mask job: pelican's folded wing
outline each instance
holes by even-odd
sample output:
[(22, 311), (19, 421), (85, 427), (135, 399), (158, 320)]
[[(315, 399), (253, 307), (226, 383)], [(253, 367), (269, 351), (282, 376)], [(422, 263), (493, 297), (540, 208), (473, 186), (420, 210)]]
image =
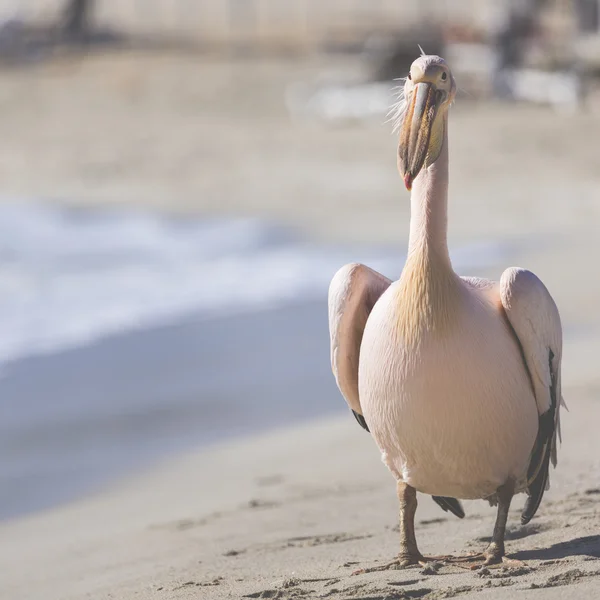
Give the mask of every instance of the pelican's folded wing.
[(562, 329), (558, 308), (547, 289), (538, 277), (531, 272), (520, 268), (510, 268), (503, 273), (500, 283), (501, 301), (508, 319), (520, 343), (533, 386), (539, 417), (539, 431), (533, 450), (528, 473), (528, 492), (529, 496), (522, 514), (522, 523), (527, 523), (533, 517), (539, 506), (544, 492), (549, 485), (549, 468), (550, 460), (556, 467), (557, 457), (557, 436), (560, 441), (560, 406), (564, 404), (561, 392)]
[(362, 264), (353, 263), (343, 266), (334, 276), (330, 284), (328, 299), (332, 370), (339, 388), (346, 401), (360, 424), (368, 430), (360, 405), (358, 390), (358, 371), (360, 347), (367, 319), (376, 302), (391, 283), (389, 279)]

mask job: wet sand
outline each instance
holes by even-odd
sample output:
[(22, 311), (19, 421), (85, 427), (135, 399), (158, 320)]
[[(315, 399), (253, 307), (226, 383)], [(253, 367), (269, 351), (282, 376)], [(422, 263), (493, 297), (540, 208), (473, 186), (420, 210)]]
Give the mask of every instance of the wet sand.
[[(531, 107), (476, 105), (465, 100), (451, 111), (450, 243), (453, 247), (476, 240), (505, 239), (516, 249), (513, 264), (529, 267), (543, 279), (557, 300), (565, 328), (564, 395), (571, 411), (563, 417), (563, 444), (551, 486), (536, 518), (524, 529), (517, 523), (524, 496), (516, 498), (511, 518), (507, 553), (525, 562), (525, 568), (474, 573), (444, 567), (436, 574), (415, 569), (352, 576), (355, 569), (388, 561), (397, 550), (397, 507), (393, 483), (369, 437), (348, 414), (232, 441), (174, 460), (88, 498), (0, 526), (1, 597), (28, 598), (385, 598), (512, 597), (579, 598), (600, 595), (600, 445), (596, 431), (600, 414), (598, 369), (600, 280), (595, 263), (599, 248), (600, 174), (597, 170), (597, 143), (600, 121), (591, 111), (570, 117)], [(0, 161), (5, 194), (46, 197), (76, 205), (139, 204), (179, 212), (261, 215), (294, 227), (316, 240), (380, 243), (407, 239), (408, 198), (395, 171), (394, 140), (380, 123), (331, 127), (289, 121), (281, 98), (286, 82), (318, 75), (324, 64), (302, 64), (290, 75), (290, 65), (241, 63), (233, 66), (128, 57), (3, 74), (3, 109)], [(423, 497), (417, 515), (417, 533), (423, 552), (439, 554), (480, 549), (491, 534), (495, 512), (482, 502), (466, 502), (467, 517), (459, 522)], [(332, 386), (313, 382), (310, 401), (344, 402)], [(498, 277), (505, 265), (491, 265), (481, 274)]]

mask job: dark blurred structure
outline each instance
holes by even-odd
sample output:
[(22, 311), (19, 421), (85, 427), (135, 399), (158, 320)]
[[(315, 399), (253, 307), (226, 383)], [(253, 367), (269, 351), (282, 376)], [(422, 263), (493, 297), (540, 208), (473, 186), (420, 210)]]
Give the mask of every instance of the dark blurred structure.
[(73, 40), (84, 41), (91, 31), (91, 21), (94, 4), (94, 0), (69, 0), (66, 5), (63, 12), (63, 24), (62, 28), (64, 32), (65, 36)]
[(518, 4), (510, 9), (505, 23), (496, 36), (495, 45), (498, 51), (498, 64), (499, 68), (515, 67), (522, 64), (527, 42), (531, 38), (536, 35), (537, 31), (539, 14), (549, 4), (548, 0), (530, 0)]
[(577, 25), (579, 30), (584, 34), (590, 34), (598, 33), (600, 22), (599, 18), (600, 14), (600, 2), (597, 0), (576, 0)]

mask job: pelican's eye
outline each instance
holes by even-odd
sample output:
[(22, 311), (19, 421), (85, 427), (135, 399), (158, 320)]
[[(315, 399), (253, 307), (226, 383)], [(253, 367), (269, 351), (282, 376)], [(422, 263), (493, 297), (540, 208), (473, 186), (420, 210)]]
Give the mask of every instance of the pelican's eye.
[(441, 76), (442, 81), (445, 81), (447, 78), (447, 73), (445, 72), (443, 72)]
[(412, 80), (412, 77), (410, 72), (409, 70), (408, 77), (407, 75), (408, 80)]

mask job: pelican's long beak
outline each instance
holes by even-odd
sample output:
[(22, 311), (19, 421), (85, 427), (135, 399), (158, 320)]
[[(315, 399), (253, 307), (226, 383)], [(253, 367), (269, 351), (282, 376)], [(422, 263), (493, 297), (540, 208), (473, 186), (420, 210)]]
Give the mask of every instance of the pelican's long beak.
[(401, 129), (399, 144), (399, 166), (407, 190), (411, 190), (413, 181), (417, 177), (423, 166), (428, 153), (432, 128), (439, 107), (443, 97), (443, 93), (437, 90), (435, 85), (429, 82), (421, 82), (416, 84), (409, 102)]

